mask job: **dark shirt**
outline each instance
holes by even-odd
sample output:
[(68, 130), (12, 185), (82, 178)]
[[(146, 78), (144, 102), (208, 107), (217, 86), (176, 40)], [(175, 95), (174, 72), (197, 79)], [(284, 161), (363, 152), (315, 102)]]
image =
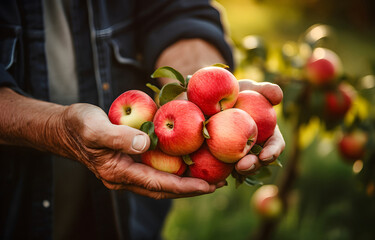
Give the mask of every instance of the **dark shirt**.
[[(128, 89), (138, 89), (151, 93), (144, 85), (150, 81), (150, 74), (153, 70), (157, 57), (166, 47), (182, 38), (199, 38), (204, 39), (216, 46), (231, 67), (233, 62), (230, 48), (224, 39), (224, 34), (218, 11), (211, 7), (208, 1), (200, 0), (171, 1), (165, 0), (130, 0), (126, 1), (112, 0), (71, 0), (69, 22), (73, 38), (78, 79), (79, 101), (97, 105), (107, 111), (114, 98)], [(0, 145), (0, 239), (52, 239), (53, 199), (53, 176), (51, 156), (33, 149)], [(44, 41), (43, 3), (39, 0), (22, 0), (18, 1), (0, 1), (0, 87), (7, 86), (22, 94), (46, 101), (50, 100)], [(89, 227), (96, 239), (115, 239), (121, 237), (127, 238), (131, 236), (138, 239), (158, 239), (162, 221), (169, 206), (169, 201), (157, 201), (122, 191), (111, 191), (105, 188), (102, 183), (89, 173), (87, 179), (89, 186), (88, 192), (87, 209), (81, 210), (87, 214), (81, 218), (81, 223), (88, 219)]]

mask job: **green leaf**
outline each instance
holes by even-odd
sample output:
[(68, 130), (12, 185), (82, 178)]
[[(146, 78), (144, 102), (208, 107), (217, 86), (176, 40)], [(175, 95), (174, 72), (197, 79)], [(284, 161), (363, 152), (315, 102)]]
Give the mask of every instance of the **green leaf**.
[(156, 86), (149, 83), (147, 83), (146, 86), (151, 89), (154, 93), (159, 94), (160, 93), (160, 89)]
[(160, 105), (163, 105), (168, 102), (173, 100), (179, 95), (185, 91), (186, 91), (186, 88), (177, 83), (170, 83), (165, 85), (164, 85), (159, 94), (159, 101)]
[(142, 124), (140, 130), (146, 133), (150, 138), (150, 145), (149, 150), (154, 150), (156, 147), (158, 142), (158, 138), (154, 130), (154, 126), (153, 122), (147, 121)]
[(244, 182), (248, 185), (251, 186), (263, 185), (263, 182), (252, 176), (248, 177), (247, 176)]
[(205, 121), (204, 123), (203, 121), (203, 130), (202, 130), (204, 138), (206, 139), (210, 139), (210, 136), (208, 131), (206, 127), (206, 125), (208, 122), (209, 121)]
[(210, 66), (223, 68), (225, 69), (229, 69), (229, 66), (225, 64), (221, 63), (217, 63)]
[(266, 166), (262, 166), (256, 173), (257, 180), (258, 179), (263, 179), (271, 176), (272, 174), (271, 170)]
[(167, 78), (174, 79), (178, 80), (181, 84), (182, 86), (186, 87), (186, 83), (184, 78), (180, 72), (171, 67), (165, 66), (166, 67), (161, 67), (155, 70), (155, 72), (150, 76), (153, 78)]
[(189, 166), (194, 164), (194, 163), (191, 158), (190, 155), (183, 155), (182, 157), (184, 162)]
[(280, 160), (278, 159), (276, 159), (276, 160), (270, 163), (269, 165), (272, 166), (272, 165), (277, 166), (281, 168), (283, 168), (283, 166)]

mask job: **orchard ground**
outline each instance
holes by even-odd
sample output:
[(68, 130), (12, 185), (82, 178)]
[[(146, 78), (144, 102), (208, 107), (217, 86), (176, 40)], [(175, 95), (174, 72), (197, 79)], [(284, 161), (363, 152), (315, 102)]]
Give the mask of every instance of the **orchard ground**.
[[(336, 133), (326, 133), (319, 125), (312, 122), (302, 133), (302, 148), (298, 177), (288, 200), (291, 204), (288, 211), (274, 233), (272, 239), (330, 239), (372, 239), (375, 235), (375, 231), (369, 223), (375, 222), (375, 204), (374, 197), (369, 197), (359, 183), (352, 165), (343, 162), (335, 144)], [(362, 76), (371, 73), (370, 59), (375, 56), (374, 31), (363, 29), (354, 24), (347, 24), (347, 19), (342, 20), (327, 16), (328, 6), (323, 7), (321, 12), (305, 14), (306, 7), (294, 0), (282, 1), (269, 0), (265, 1), (235, 0), (220, 0), (220, 4), (226, 9), (226, 19), (228, 23), (228, 29), (235, 45), (240, 44), (243, 37), (252, 34), (260, 35), (265, 39), (272, 54), (272, 49), (277, 48), (288, 41), (295, 41), (307, 28), (316, 23), (328, 24), (333, 27), (336, 36), (332, 41), (327, 43), (342, 59), (345, 73)], [(253, 233), (257, 231), (261, 221), (250, 205), (252, 194), (258, 188), (245, 185), (236, 188), (234, 180), (229, 176), (229, 186), (219, 189), (213, 194), (191, 198), (175, 200), (172, 210), (168, 217), (162, 233), (166, 240), (183, 239), (208, 240), (231, 239), (235, 240), (250, 239)], [(280, 159), (284, 168), (272, 168), (273, 172), (272, 176), (264, 180), (265, 184), (277, 184), (286, 166), (291, 152), (292, 130), (291, 123), (280, 116), (280, 109), (278, 109), (278, 123), (286, 141), (286, 148)], [(261, 78), (261, 74), (248, 67), (248, 69), (239, 69), (236, 73), (239, 78), (250, 75), (255, 78)], [(240, 56), (236, 50), (236, 58), (240, 60)], [(325, 1), (316, 1), (322, 5)]]

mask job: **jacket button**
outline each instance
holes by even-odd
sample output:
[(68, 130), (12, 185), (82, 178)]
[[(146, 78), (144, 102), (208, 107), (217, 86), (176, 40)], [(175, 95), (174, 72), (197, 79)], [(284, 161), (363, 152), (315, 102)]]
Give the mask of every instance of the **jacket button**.
[(42, 204), (44, 208), (49, 208), (50, 206), (50, 201), (46, 200), (43, 200)]
[(102, 89), (105, 91), (109, 90), (110, 86), (109, 83), (106, 82), (102, 84)]

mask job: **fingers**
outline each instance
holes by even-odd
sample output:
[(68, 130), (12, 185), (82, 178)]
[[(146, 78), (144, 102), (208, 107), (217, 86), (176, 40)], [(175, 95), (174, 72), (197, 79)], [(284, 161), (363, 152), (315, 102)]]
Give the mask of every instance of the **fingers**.
[(243, 80), (239, 80), (240, 91), (249, 90), (253, 90), (258, 92), (264, 96), (269, 100), (272, 105), (276, 105), (280, 103), (282, 101), (283, 97), (283, 93), (281, 89), (277, 84), (273, 84), (268, 82), (257, 82), (253, 80), (247, 79), (241, 79)]
[(262, 165), (259, 160), (257, 156), (252, 154), (248, 154), (250, 155), (247, 155), (241, 159), (236, 163), (235, 168), (238, 173), (242, 175), (250, 175), (256, 172)]
[(285, 142), (283, 137), (280, 131), (278, 126), (276, 126), (274, 133), (265, 143), (263, 148), (258, 157), (263, 164), (268, 164), (272, 162), (278, 158), (283, 151), (285, 147)]
[(111, 125), (99, 140), (102, 145), (106, 147), (114, 150), (118, 150), (124, 153), (131, 154), (139, 154), (147, 151), (150, 145), (150, 140), (147, 134), (141, 131), (127, 126), (121, 125)]
[(141, 163), (132, 162), (131, 158), (125, 154), (122, 154), (122, 156), (115, 165), (115, 168), (109, 168), (105, 166), (100, 170), (101, 179), (107, 188), (119, 190), (120, 189), (125, 189), (147, 196), (160, 199), (161, 198), (172, 198), (187, 197), (210, 193), (214, 192), (217, 188), (222, 187), (225, 183), (219, 183), (216, 185), (210, 185), (205, 181), (197, 178), (185, 177), (181, 177), (154, 169)]
[(261, 166), (269, 164), (277, 159), (283, 151), (285, 147), (285, 142), (281, 133), (277, 125), (274, 132), (274, 133), (266, 142), (262, 150), (258, 156), (251, 154), (247, 155), (239, 161), (237, 163), (235, 166), (236, 171), (242, 175), (247, 175), (254, 174)]

